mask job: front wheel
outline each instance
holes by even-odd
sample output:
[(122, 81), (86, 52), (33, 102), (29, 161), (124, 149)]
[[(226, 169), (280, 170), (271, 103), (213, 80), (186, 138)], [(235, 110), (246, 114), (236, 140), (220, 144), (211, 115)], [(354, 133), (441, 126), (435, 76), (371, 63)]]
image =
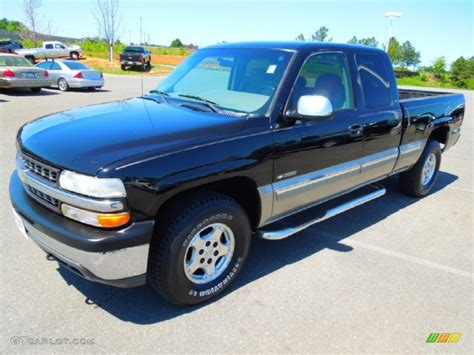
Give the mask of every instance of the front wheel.
[(76, 52), (71, 52), (70, 54), (70, 58), (73, 60), (78, 60), (79, 58), (79, 54)]
[(223, 292), (235, 279), (241, 270), (247, 257), (251, 239), (251, 232), (250, 225), (246, 212), (237, 202), (228, 196), (212, 192), (195, 194), (179, 201), (169, 209), (167, 215), (159, 218), (159, 228), (151, 243), (148, 270), (148, 281), (164, 298), (173, 303), (183, 305), (194, 305), (208, 300)]
[(400, 174), (400, 187), (403, 192), (411, 196), (420, 197), (426, 196), (431, 190), (436, 182), (439, 172), (441, 160), (441, 149), (438, 141), (433, 140), (429, 140), (422, 154), (416, 164), (409, 170)]

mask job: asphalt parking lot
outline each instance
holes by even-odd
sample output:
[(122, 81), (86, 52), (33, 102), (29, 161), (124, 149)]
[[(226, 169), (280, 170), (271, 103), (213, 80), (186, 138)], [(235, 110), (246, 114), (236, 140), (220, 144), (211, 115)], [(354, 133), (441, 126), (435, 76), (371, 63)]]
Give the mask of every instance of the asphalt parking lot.
[[(424, 199), (407, 198), (398, 191), (396, 177), (383, 181), (389, 191), (386, 196), (313, 227), (288, 239), (277, 241), (254, 240), (246, 267), (229, 292), (212, 303), (192, 308), (179, 308), (162, 301), (146, 286), (133, 289), (120, 289), (88, 282), (46, 260), (45, 254), (17, 231), (12, 217), (8, 193), (9, 176), (14, 168), (15, 134), (21, 125), (37, 117), (66, 109), (141, 95), (140, 77), (107, 76), (104, 90), (96, 92), (45, 90), (41, 94), (0, 92), (1, 139), (0, 222), (3, 232), (1, 237), (0, 352), (173, 352), (182, 353), (339, 352), (473, 352), (473, 199), (474, 195), (473, 122), (474, 93), (465, 91), (467, 109), (460, 142), (444, 155), (439, 178), (433, 193)], [(452, 332), (464, 334), (458, 344), (425, 344), (426, 337), (433, 332)], [(57, 339), (93, 339), (93, 344), (85, 345), (60, 344)], [(144, 91), (152, 89), (161, 78), (145, 77), (143, 83)], [(44, 338), (51, 339), (52, 344), (33, 344)]]

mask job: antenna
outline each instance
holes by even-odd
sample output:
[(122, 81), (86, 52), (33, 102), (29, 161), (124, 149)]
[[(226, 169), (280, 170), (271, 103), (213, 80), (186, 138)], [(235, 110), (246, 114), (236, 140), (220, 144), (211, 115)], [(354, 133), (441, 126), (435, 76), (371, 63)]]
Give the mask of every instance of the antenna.
[(141, 96), (145, 95), (144, 94), (143, 75), (143, 69), (141, 72)]

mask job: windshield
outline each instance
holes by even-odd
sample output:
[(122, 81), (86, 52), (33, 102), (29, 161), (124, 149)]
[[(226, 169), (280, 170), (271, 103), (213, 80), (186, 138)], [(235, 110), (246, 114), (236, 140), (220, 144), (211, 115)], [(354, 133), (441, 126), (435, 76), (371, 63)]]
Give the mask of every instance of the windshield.
[(221, 109), (249, 113), (265, 114), (268, 109), (278, 88), (292, 56), (291, 52), (269, 49), (223, 48), (225, 49), (206, 49), (198, 51), (181, 64), (173, 73), (158, 86), (157, 90), (167, 94), (171, 97), (193, 99), (211, 102)]
[(69, 69), (74, 70), (86, 70), (91, 69), (91, 68), (84, 64), (80, 62), (72, 61), (63, 61), (63, 64), (67, 66)]
[(19, 56), (0, 56), (0, 66), (8, 66), (12, 67), (13, 66), (18, 66), (29, 67), (33, 66), (30, 61), (29, 62), (26, 58)]

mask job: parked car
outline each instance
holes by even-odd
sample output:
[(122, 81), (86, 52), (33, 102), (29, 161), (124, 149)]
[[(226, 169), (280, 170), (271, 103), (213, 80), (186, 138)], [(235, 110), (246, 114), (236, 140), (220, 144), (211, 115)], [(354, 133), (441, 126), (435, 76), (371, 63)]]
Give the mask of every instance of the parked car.
[(21, 49), (23, 48), (22, 44), (16, 41), (15, 41), (8, 39), (2, 39), (4, 40), (0, 40), (0, 53), (12, 53), (16, 50)]
[(39, 68), (35, 68), (29, 61), (22, 57), (12, 54), (0, 53), (0, 88), (4, 88), (8, 89), (15, 88), (29, 88), (34, 92), (39, 92), (44, 87), (49, 87), (51, 83), (51, 79), (49, 75), (48, 71)]
[(130, 46), (125, 48), (124, 52), (119, 56), (120, 60), (121, 68), (122, 70), (126, 70), (128, 68), (134, 67), (138, 67), (142, 70), (151, 68), (151, 54), (145, 47), (139, 46)]
[(141, 97), (58, 113), (26, 124), (17, 134), (17, 168), (10, 180), (10, 195), (19, 228), (60, 264), (89, 280), (122, 287), (131, 287), (147, 282), (169, 301), (190, 306), (210, 299), (228, 288), (242, 270), (253, 237), (276, 240), (288, 237), (314, 224), (384, 195), (385, 189), (379, 182), (391, 175), (400, 174), (401, 190), (412, 196), (425, 197), (436, 183), (443, 153), (459, 141), (465, 110), (464, 96), (460, 94), (398, 89), (390, 59), (384, 51), (375, 48), (319, 42), (260, 42), (237, 44), (223, 44), (200, 50), (190, 57), (149, 94)]
[(63, 58), (68, 57), (74, 60), (78, 59), (82, 56), (83, 52), (81, 48), (77, 45), (69, 46), (57, 41), (47, 41), (42, 43), (42, 48), (28, 48), (15, 50), (16, 54), (23, 56), (29, 60), (34, 64), (37, 59)]
[(103, 74), (99, 71), (93, 69), (81, 62), (69, 60), (59, 61), (49, 61), (44, 61), (36, 65), (36, 67), (48, 70), (51, 78), (51, 86), (59, 88), (62, 91), (66, 91), (70, 88), (100, 89), (104, 84)]

